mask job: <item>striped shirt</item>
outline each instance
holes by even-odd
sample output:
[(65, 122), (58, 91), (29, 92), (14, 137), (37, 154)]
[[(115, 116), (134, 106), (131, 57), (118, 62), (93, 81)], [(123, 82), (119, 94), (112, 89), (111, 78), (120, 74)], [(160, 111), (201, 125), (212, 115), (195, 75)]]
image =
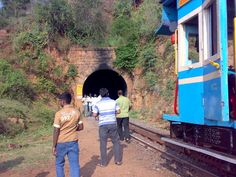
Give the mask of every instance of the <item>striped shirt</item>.
[(111, 124), (116, 124), (116, 111), (120, 110), (120, 109), (115, 100), (113, 100), (108, 97), (103, 97), (99, 102), (98, 101), (94, 107), (93, 112), (99, 114), (99, 126)]

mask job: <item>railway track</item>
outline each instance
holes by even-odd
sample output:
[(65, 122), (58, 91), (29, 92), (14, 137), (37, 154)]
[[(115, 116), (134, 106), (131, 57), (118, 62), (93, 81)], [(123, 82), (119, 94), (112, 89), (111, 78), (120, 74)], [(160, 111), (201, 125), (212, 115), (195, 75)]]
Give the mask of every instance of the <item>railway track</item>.
[(130, 129), (132, 132), (132, 138), (146, 146), (155, 150), (159, 152), (163, 158), (168, 159), (170, 164), (174, 163), (178, 166), (188, 169), (188, 173), (184, 172), (186, 176), (190, 176), (213, 177), (219, 177), (223, 176), (228, 177), (236, 176), (236, 173), (232, 172), (232, 167), (230, 163), (225, 163), (222, 159), (218, 159), (203, 153), (194, 151), (191, 147), (186, 146), (182, 147), (183, 146), (177, 146), (176, 144), (172, 144), (164, 140), (169, 138), (168, 132), (150, 128), (136, 122), (130, 121)]

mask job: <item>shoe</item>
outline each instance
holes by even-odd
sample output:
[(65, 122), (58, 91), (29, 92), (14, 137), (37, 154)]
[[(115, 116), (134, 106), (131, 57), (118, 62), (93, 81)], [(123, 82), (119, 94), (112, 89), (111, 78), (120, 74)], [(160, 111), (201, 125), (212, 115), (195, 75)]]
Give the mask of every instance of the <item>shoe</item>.
[(122, 165), (122, 162), (115, 162), (116, 165)]
[(105, 167), (107, 166), (100, 163), (98, 164), (97, 165), (97, 166), (101, 167)]
[(125, 139), (126, 143), (130, 144), (129, 143), (131, 142), (130, 139), (126, 139), (126, 141)]

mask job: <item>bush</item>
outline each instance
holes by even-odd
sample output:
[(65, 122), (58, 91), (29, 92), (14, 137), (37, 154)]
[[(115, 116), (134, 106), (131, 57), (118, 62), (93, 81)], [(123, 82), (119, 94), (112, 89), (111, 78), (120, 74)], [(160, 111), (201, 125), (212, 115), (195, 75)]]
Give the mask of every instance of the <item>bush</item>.
[(55, 114), (55, 110), (48, 108), (44, 103), (36, 102), (35, 104), (34, 102), (32, 113), (31, 111), (31, 115), (33, 119), (33, 121), (39, 122), (43, 125), (52, 125), (54, 118)]
[(155, 47), (153, 43), (149, 43), (144, 46), (139, 54), (139, 61), (145, 72), (152, 71), (156, 68), (157, 60), (157, 54), (155, 50)]
[(0, 29), (6, 27), (8, 24), (8, 20), (7, 22), (6, 18), (1, 15), (0, 16)]
[(22, 50), (27, 50), (34, 51), (36, 56), (37, 56), (38, 51), (43, 49), (47, 46), (48, 42), (48, 34), (45, 28), (43, 29), (42, 29), (38, 26), (34, 24), (33, 24), (31, 29), (27, 31), (18, 32), (14, 39), (14, 47), (17, 52), (19, 52)]
[(96, 45), (100, 45), (104, 43), (105, 43), (105, 39), (107, 31), (107, 29), (106, 25), (108, 22), (104, 20), (103, 13), (104, 10), (102, 6), (101, 0), (79, 0), (81, 1), (74, 2), (73, 5), (73, 13), (75, 29), (74, 30), (75, 33), (72, 35), (70, 34), (71, 37), (77, 39), (77, 43), (79, 43), (83, 45), (92, 45), (92, 46)]
[(131, 15), (132, 5), (131, 1), (129, 0), (123, 0), (121, 1), (115, 1), (114, 6), (113, 15), (115, 18), (121, 16), (129, 16)]
[(175, 82), (175, 80), (170, 79), (169, 78), (164, 86), (163, 91), (162, 89), (161, 94), (165, 99), (167, 101), (172, 101), (174, 98)]
[(137, 42), (138, 36), (137, 29), (137, 25), (132, 21), (133, 20), (129, 18), (131, 17), (124, 16), (120, 16), (115, 19), (114, 19), (111, 27), (111, 31), (110, 38), (109, 40), (111, 45), (115, 46), (119, 46), (128, 44), (130, 42)]
[(157, 74), (151, 71), (147, 72), (146, 72), (144, 77), (146, 82), (149, 89), (152, 90), (157, 83)]
[(38, 92), (43, 93), (46, 91), (46, 92), (51, 93), (56, 93), (56, 86), (54, 82), (44, 77), (40, 77), (37, 82), (35, 87)]
[(78, 74), (77, 66), (73, 64), (70, 64), (67, 72), (67, 76), (73, 78), (77, 76)]
[(137, 64), (137, 46), (135, 44), (131, 43), (128, 44), (124, 46), (119, 47), (115, 50), (116, 52), (116, 59), (114, 63), (114, 65), (118, 68), (125, 70), (130, 73), (131, 73)]
[(34, 91), (28, 80), (27, 80), (25, 75), (19, 70), (13, 69), (10, 64), (6, 61), (4, 60), (0, 60), (0, 96), (1, 98), (6, 97), (13, 99), (15, 99), (23, 102), (26, 103), (34, 99)]
[(48, 26), (49, 33), (50, 37), (54, 38), (56, 34), (64, 35), (69, 32), (69, 31), (74, 29), (74, 24), (73, 20), (72, 9), (70, 5), (64, 0), (53, 0), (41, 5), (40, 3), (35, 6), (35, 17), (38, 24), (43, 25), (47, 24)]
[(3, 5), (2, 10), (1, 8), (1, 13), (6, 17), (15, 16), (13, 17), (18, 17), (22, 15), (25, 15), (27, 7), (27, 6), (30, 2), (30, 0), (1, 0), (1, 2)]
[(154, 38), (154, 32), (156, 28), (160, 23), (161, 15), (161, 6), (158, 2), (157, 4), (157, 0), (145, 0), (142, 4), (137, 11), (133, 11), (132, 16), (133, 21), (138, 25), (137, 31), (139, 35), (149, 40)]
[(63, 70), (62, 66), (56, 66), (53, 70), (53, 77), (55, 80), (60, 79), (62, 79), (63, 75)]
[[(9, 136), (14, 136), (19, 133), (25, 130), (26, 127), (29, 119), (29, 110), (28, 106), (24, 105), (18, 101), (5, 99), (0, 99), (0, 113), (1, 111), (0, 118), (0, 134), (6, 135)], [(9, 120), (9, 118), (18, 119), (20, 119), (24, 121), (24, 125), (20, 124), (14, 123), (13, 122)]]

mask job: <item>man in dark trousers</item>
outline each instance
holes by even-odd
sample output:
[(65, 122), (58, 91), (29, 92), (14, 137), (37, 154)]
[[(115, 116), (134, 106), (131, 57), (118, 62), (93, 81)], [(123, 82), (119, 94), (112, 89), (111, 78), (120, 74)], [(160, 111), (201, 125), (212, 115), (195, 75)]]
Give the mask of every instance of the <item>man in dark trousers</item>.
[(116, 101), (118, 105), (120, 108), (120, 113), (116, 115), (117, 119), (117, 123), (119, 136), (121, 141), (123, 141), (125, 138), (125, 141), (129, 143), (130, 141), (129, 124), (129, 111), (131, 108), (131, 103), (129, 99), (127, 97), (123, 96), (123, 92), (122, 90), (118, 90), (118, 95), (119, 97)]
[(101, 88), (99, 92), (100, 92), (101, 97), (102, 97), (100, 101), (95, 104), (93, 111), (93, 116), (97, 119), (99, 120), (99, 129), (100, 147), (101, 161), (100, 166), (103, 167), (107, 165), (107, 138), (111, 138), (113, 144), (113, 148), (115, 164), (120, 165), (122, 164), (121, 159), (122, 161), (121, 153), (121, 149), (119, 140), (119, 136), (117, 131), (116, 118), (116, 114), (120, 112), (120, 109), (117, 104), (116, 101), (109, 98), (109, 94), (107, 89), (105, 88)]
[(62, 109), (55, 114), (54, 124), (53, 125), (54, 129), (53, 136), (53, 143), (52, 152), (53, 154), (56, 158), (56, 171), (57, 177), (65, 177), (64, 171), (65, 157), (67, 154), (69, 162), (70, 166), (70, 176), (73, 177), (80, 177), (79, 153), (78, 138), (78, 133), (77, 131), (81, 122), (80, 119), (80, 111), (76, 109), (70, 104), (72, 98), (70, 93), (66, 92), (59, 96), (59, 101), (62, 108)]

